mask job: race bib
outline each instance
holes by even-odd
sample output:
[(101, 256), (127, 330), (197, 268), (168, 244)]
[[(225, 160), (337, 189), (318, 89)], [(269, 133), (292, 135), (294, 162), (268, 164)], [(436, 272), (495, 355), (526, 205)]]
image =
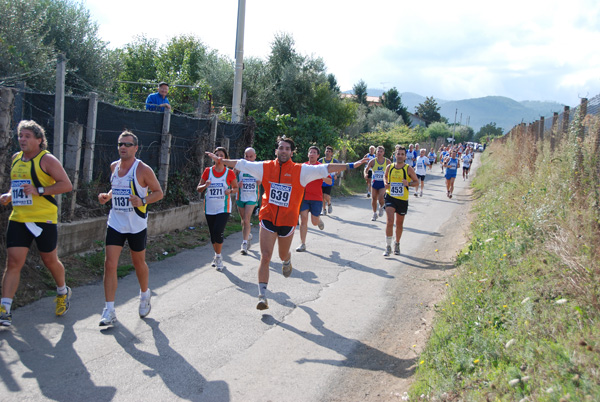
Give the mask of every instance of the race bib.
[(208, 199), (219, 200), (223, 200), (225, 197), (225, 188), (224, 183), (211, 183), (207, 190), (205, 197)]
[(112, 209), (118, 212), (132, 212), (133, 208), (130, 203), (131, 189), (127, 188), (112, 188)]
[(253, 195), (256, 191), (257, 186), (256, 185), (256, 181), (254, 180), (243, 180), (242, 183), (242, 193)]
[(394, 183), (390, 183), (390, 195), (394, 197), (400, 197), (404, 196), (404, 187), (403, 183), (393, 182)]
[(384, 175), (384, 171), (382, 170), (374, 170), (372, 176), (372, 180), (381, 181), (383, 181)]
[(288, 207), (291, 196), (292, 186), (290, 185), (275, 183), (271, 183), (271, 186), (269, 196), (269, 203), (282, 207)]
[(11, 183), (12, 205), (15, 206), (28, 206), (33, 204), (32, 194), (26, 195), (22, 186), (25, 184), (31, 184), (31, 180), (25, 179), (27, 180), (12, 180)]

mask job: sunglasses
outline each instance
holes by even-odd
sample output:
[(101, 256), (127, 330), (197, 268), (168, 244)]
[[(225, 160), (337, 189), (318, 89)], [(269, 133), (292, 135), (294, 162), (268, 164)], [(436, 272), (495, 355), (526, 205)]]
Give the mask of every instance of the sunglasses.
[(136, 145), (134, 143), (130, 143), (120, 142), (118, 143), (118, 147), (124, 146), (128, 148)]

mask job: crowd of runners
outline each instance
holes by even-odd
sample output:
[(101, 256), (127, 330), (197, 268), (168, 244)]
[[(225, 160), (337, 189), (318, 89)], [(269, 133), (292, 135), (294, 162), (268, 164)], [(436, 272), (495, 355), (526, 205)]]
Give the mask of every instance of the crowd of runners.
[[(467, 180), (473, 157), (473, 149), (462, 145), (442, 147), (437, 152), (420, 148), (419, 144), (410, 144), (407, 148), (397, 145), (389, 158), (385, 156), (386, 148), (371, 146), (364, 158), (352, 163), (341, 163), (334, 157), (334, 148), (327, 146), (323, 158), (318, 146), (311, 146), (307, 152), (308, 162), (298, 163), (291, 161), (296, 149), (293, 139), (284, 137), (277, 140), (274, 160), (257, 161), (254, 148), (246, 148), (243, 159), (229, 159), (227, 149), (220, 147), (207, 154), (214, 164), (204, 170), (196, 190), (204, 195), (205, 214), (214, 253), (212, 266), (221, 272), (224, 268), (222, 253), (225, 227), (235, 202), (241, 218), (243, 239), (239, 252), (247, 256), (252, 240), (250, 219), (255, 209), (259, 208), (259, 236), (260, 258), (258, 272), (258, 310), (268, 309), (267, 290), (269, 279), (269, 267), (276, 245), (284, 277), (289, 277), (293, 271), (291, 247), (296, 227), (300, 226), (300, 244), (295, 250), (300, 253), (306, 251), (308, 223), (324, 231), (325, 226), (321, 216), (333, 213), (331, 191), (341, 172), (365, 165), (363, 170), (373, 214), (371, 220), (386, 216), (384, 256), (400, 255), (400, 242), (412, 186), (415, 197), (423, 197), (426, 175), (438, 161), (445, 176), (448, 199), (452, 197), (456, 177), (462, 161), (463, 180)], [(22, 121), (17, 128), (20, 150), (14, 155), (11, 170), (11, 190), (0, 196), (0, 203), (13, 206), (7, 232), (7, 262), (2, 282), (2, 297), (0, 305), (0, 326), (12, 325), (11, 305), (19, 283), (20, 273), (31, 245), (35, 239), (42, 260), (51, 273), (57, 285), (56, 316), (62, 316), (69, 310), (72, 291), (66, 284), (64, 267), (57, 256), (57, 204), (55, 195), (72, 191), (72, 185), (59, 161), (46, 150), (47, 142), (43, 128), (33, 121)], [(113, 325), (116, 321), (114, 301), (117, 287), (117, 267), (120, 254), (127, 240), (140, 289), (139, 296), (139, 317), (146, 317), (151, 309), (148, 267), (145, 260), (147, 236), (147, 205), (162, 200), (163, 192), (152, 169), (136, 157), (139, 139), (132, 132), (124, 131), (117, 139), (119, 159), (111, 164), (111, 176), (108, 191), (97, 195), (101, 205), (111, 201), (111, 209), (107, 222), (104, 279), (105, 304), (99, 323), (101, 327)]]

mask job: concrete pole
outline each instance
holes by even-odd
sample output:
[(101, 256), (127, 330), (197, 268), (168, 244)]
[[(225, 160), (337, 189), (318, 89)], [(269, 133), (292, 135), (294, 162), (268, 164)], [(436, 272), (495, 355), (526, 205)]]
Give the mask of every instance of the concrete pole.
[(98, 94), (92, 91), (90, 94), (88, 106), (88, 115), (86, 129), (86, 140), (84, 154), (84, 163), (83, 170), (85, 182), (91, 182), (93, 179), (93, 169), (95, 145), (96, 129), (98, 101)]
[[(63, 164), (64, 115), (65, 93), (66, 60), (64, 54), (59, 53), (57, 57), (56, 82), (55, 104), (54, 123), (54, 136), (53, 155)], [(62, 208), (61, 195), (56, 195), (58, 211), (58, 221), (61, 222), (61, 212)]]
[(241, 102), (242, 90), (243, 60), (245, 13), (245, 0), (238, 0), (238, 16), (237, 25), (236, 48), (236, 58), (233, 93), (232, 106), (232, 122), (237, 123), (241, 121), (243, 117), (243, 114), (240, 108)]

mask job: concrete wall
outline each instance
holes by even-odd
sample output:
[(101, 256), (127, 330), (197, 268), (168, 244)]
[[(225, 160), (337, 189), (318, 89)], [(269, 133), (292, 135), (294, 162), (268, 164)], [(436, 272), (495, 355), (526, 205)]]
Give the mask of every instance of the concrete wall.
[[(106, 233), (106, 227), (107, 217), (99, 217), (81, 221), (66, 223), (59, 223), (58, 228), (58, 255), (61, 256), (92, 250), (98, 247), (97, 242), (104, 242)], [(148, 221), (148, 235), (155, 235), (169, 232), (177, 229), (181, 230), (191, 226), (206, 225), (203, 202), (194, 202), (189, 205), (156, 212), (150, 211)]]

